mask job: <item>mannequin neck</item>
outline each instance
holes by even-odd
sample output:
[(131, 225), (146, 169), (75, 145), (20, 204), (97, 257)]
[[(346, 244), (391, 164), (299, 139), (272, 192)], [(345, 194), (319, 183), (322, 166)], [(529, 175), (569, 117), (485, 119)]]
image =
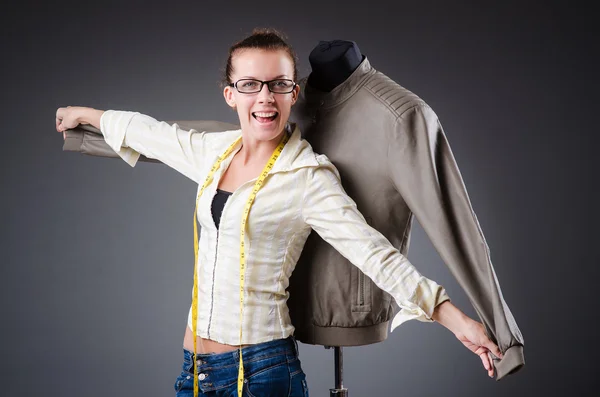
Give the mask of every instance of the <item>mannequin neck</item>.
[(312, 87), (325, 92), (329, 92), (342, 83), (349, 77), (360, 64), (364, 58), (355, 42), (342, 40), (335, 40), (331, 41), (320, 41), (318, 45), (312, 50), (309, 56), (309, 60), (312, 70), (308, 78), (308, 84)]

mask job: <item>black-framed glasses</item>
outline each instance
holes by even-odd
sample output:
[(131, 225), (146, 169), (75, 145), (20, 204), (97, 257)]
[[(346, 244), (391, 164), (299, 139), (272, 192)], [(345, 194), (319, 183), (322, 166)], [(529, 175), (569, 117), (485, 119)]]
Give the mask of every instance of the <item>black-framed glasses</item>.
[(266, 84), (270, 92), (280, 94), (291, 93), (297, 84), (293, 80), (287, 79), (276, 79), (267, 81), (263, 81), (254, 79), (241, 79), (233, 83), (228, 84), (228, 86), (237, 88), (238, 92), (246, 94), (257, 93), (261, 91), (264, 84)]

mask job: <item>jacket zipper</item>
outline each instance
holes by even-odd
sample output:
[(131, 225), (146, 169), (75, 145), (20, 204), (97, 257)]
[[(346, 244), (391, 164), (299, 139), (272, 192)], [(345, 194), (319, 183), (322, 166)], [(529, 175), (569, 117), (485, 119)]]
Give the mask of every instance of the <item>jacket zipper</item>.
[(364, 305), (364, 274), (359, 269), (359, 305)]

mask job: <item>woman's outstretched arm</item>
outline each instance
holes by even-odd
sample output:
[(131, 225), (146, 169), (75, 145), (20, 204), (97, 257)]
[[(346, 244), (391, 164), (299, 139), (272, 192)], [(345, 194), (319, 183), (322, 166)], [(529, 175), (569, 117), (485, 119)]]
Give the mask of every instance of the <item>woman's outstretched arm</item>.
[[(56, 129), (64, 135), (66, 130), (74, 128), (81, 124), (90, 124), (101, 131), (107, 144), (122, 158), (133, 167), (142, 153), (146, 157), (161, 161), (193, 180), (198, 182), (204, 170), (203, 165), (207, 159), (207, 133), (199, 132), (193, 129), (187, 130), (181, 128), (175, 123), (171, 124), (159, 121), (149, 116), (134, 112), (109, 110), (105, 111), (86, 107), (72, 107), (58, 108), (56, 115)], [(208, 134), (217, 137), (218, 134)]]

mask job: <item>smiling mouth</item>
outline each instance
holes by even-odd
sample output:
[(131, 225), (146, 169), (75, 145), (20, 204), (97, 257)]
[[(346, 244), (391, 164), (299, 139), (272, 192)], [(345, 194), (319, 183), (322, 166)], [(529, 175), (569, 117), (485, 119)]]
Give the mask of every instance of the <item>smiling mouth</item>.
[(258, 122), (263, 123), (267, 123), (273, 121), (277, 118), (278, 114), (278, 112), (273, 111), (271, 112), (253, 112), (252, 115)]

